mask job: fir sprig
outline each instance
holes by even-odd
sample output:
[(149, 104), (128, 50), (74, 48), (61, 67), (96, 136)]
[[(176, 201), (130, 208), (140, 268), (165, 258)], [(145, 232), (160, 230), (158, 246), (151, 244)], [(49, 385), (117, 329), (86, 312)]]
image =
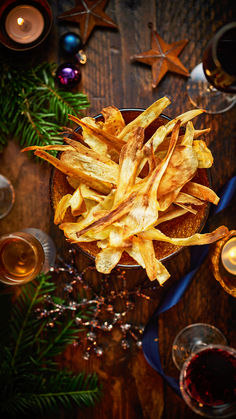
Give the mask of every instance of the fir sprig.
[[(66, 370), (59, 370), (58, 364), (55, 360), (55, 356), (61, 353), (67, 345), (75, 341), (80, 331), (75, 326), (73, 317), (64, 314), (58, 318), (53, 328), (48, 328), (48, 319), (37, 315), (37, 308), (43, 309), (45, 302), (45, 297), (49, 295), (52, 297), (55, 287), (48, 276), (42, 274), (34, 281), (22, 287), (22, 292), (11, 308), (11, 313), (9, 321), (5, 323), (5, 330), (0, 330), (4, 337), (0, 349), (0, 361), (1, 365), (0, 372), (0, 417), (12, 418), (24, 415), (30, 415), (34, 412), (41, 414), (48, 413), (61, 407), (67, 409), (76, 406), (82, 407), (93, 405), (99, 397), (100, 393), (97, 376), (93, 374), (87, 375), (83, 372), (76, 374)], [(81, 317), (86, 317), (88, 313), (80, 311), (75, 314)]]
[(76, 93), (58, 88), (56, 85), (54, 76), (56, 67), (56, 63), (43, 63), (35, 67), (24, 69), (15, 68), (5, 63), (1, 63), (2, 71), (0, 86), (0, 111), (1, 115), (0, 124), (0, 149), (6, 145), (9, 138), (16, 137), (19, 141), (21, 146), (55, 144), (62, 143), (62, 138), (60, 134), (61, 127), (68, 124), (68, 114), (78, 115), (90, 105), (86, 95), (82, 93)]

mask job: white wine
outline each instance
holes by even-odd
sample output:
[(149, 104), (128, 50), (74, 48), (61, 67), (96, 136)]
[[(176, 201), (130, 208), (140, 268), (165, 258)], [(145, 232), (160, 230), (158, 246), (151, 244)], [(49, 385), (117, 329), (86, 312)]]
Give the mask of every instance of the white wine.
[(41, 271), (44, 261), (44, 251), (39, 241), (33, 235), (23, 232), (18, 232), (3, 236), (0, 239), (0, 279), (2, 282), (10, 284), (23, 283), (30, 281)]

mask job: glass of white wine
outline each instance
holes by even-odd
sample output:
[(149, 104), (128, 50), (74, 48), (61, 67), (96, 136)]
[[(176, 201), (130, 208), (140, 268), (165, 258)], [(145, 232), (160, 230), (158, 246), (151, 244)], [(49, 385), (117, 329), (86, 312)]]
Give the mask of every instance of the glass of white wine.
[(6, 234), (0, 237), (0, 281), (5, 284), (10, 285), (22, 285), (34, 279), (40, 272), (47, 273), (54, 264), (56, 255), (56, 251), (54, 243), (50, 236), (38, 229), (30, 228), (22, 231)]

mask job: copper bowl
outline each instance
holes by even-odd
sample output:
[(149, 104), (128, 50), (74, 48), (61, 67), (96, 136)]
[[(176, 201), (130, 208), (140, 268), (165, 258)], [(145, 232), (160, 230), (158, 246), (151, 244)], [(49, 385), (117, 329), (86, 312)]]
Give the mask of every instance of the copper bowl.
[[(196, 233), (201, 231), (205, 224), (208, 216), (210, 205), (208, 202), (204, 202), (204, 204), (198, 208), (197, 214), (195, 215), (189, 212), (177, 218), (161, 224), (157, 226), (163, 233), (171, 237), (188, 237)], [(57, 205), (63, 195), (74, 192), (68, 183), (64, 174), (53, 167), (50, 182), (50, 196), (52, 208), (54, 213)], [(181, 251), (182, 247), (164, 242), (154, 241), (154, 246), (157, 258), (163, 262), (171, 258)], [(91, 259), (95, 259), (96, 255), (100, 250), (97, 246), (96, 242), (92, 242), (88, 243), (79, 243), (75, 245), (79, 250)], [(165, 115), (161, 114), (145, 131), (145, 136), (147, 139), (151, 137), (158, 127), (168, 122), (171, 119)], [(210, 179), (209, 170), (199, 168), (193, 180), (206, 186), (210, 187), (211, 184)], [(124, 252), (117, 267), (124, 268), (142, 268), (125, 252)], [(124, 119), (127, 124), (137, 117), (145, 109), (120, 109), (121, 112)], [(75, 219), (70, 213), (66, 217), (65, 221), (73, 222)], [(101, 113), (94, 118), (98, 120), (103, 120)], [(75, 131), (79, 132), (82, 128), (78, 127)]]

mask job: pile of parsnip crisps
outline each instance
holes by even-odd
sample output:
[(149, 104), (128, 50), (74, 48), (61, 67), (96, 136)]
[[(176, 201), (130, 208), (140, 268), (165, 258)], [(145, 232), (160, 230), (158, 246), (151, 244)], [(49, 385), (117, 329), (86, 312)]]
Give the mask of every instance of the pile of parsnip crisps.
[[(156, 257), (153, 242), (157, 240), (171, 243), (178, 246), (209, 244), (223, 237), (228, 233), (228, 229), (223, 226), (208, 234), (196, 234), (186, 238), (170, 238), (158, 229), (159, 224), (178, 217), (188, 212), (196, 214), (198, 207), (207, 201), (217, 205), (219, 198), (209, 187), (191, 181), (199, 168), (210, 168), (213, 162), (212, 154), (200, 136), (210, 130), (195, 130), (191, 120), (204, 110), (191, 110), (158, 127), (151, 138), (145, 139), (145, 130), (164, 110), (171, 102), (166, 96), (155, 102), (131, 122), (126, 125), (121, 112), (113, 106), (102, 109), (103, 121), (88, 117), (80, 119), (71, 115), (68, 117), (82, 128), (81, 133), (73, 131), (72, 138), (64, 137), (65, 145), (28, 147), (23, 151), (34, 150), (36, 155), (49, 162), (66, 175), (69, 183), (75, 192), (63, 196), (57, 206), (55, 213), (54, 222), (59, 225), (68, 241), (72, 243), (91, 242), (96, 241), (100, 250), (95, 259), (97, 271), (107, 274), (118, 264), (123, 252), (127, 252), (135, 261), (145, 269), (148, 277), (152, 281), (156, 279), (162, 285), (170, 276), (166, 268)], [(64, 222), (65, 214), (69, 210), (75, 218), (75, 222)], [(51, 155), (47, 150), (57, 150), (62, 152), (58, 158)], [(146, 176), (141, 178), (140, 174), (145, 165), (146, 169)], [(180, 131), (182, 125), (185, 129)]]

